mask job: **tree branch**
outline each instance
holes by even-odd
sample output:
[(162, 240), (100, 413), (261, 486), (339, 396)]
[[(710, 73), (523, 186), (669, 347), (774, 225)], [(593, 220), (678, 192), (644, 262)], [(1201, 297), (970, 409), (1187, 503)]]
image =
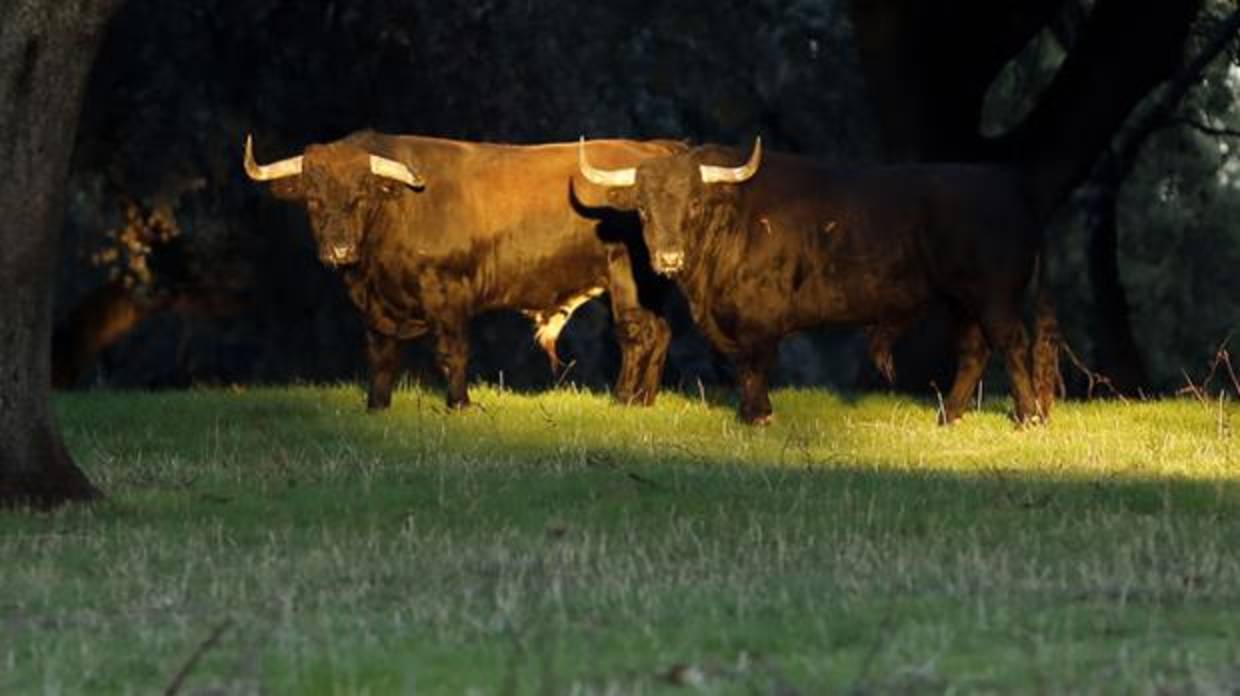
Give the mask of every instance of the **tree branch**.
[(1172, 114), (1190, 90), (1199, 83), (1206, 68), (1235, 39), (1240, 28), (1240, 6), (1219, 23), (1201, 51), (1186, 63), (1180, 69), (1165, 85), (1152, 107), (1137, 117), (1136, 122), (1121, 135), (1120, 142), (1113, 155), (1124, 170), (1130, 168), (1141, 148), (1150, 135), (1164, 123), (1174, 120)]
[(1170, 125), (1177, 125), (1187, 127), (1207, 135), (1230, 138), (1240, 138), (1240, 129), (1212, 126), (1201, 121), (1187, 117), (1178, 117), (1169, 122)]
[(1019, 125), (989, 143), (993, 159), (1021, 162), (1028, 173), (1031, 201), (1040, 215), (1049, 215), (1067, 195), (1089, 176), (1099, 158), (1114, 141), (1116, 132), (1154, 88), (1175, 74), (1182, 60), (1186, 38), (1203, 0), (1167, 0), (1145, 3), (1139, 12), (1124, 0), (1097, 0), (1079, 37), (1033, 110)]

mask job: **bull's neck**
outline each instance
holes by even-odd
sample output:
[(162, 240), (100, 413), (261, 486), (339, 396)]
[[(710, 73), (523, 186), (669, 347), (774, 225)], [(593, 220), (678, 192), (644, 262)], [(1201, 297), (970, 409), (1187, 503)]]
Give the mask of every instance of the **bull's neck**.
[(711, 300), (711, 289), (715, 283), (720, 281), (727, 282), (734, 274), (735, 254), (720, 253), (728, 249), (726, 242), (727, 237), (735, 237), (736, 233), (729, 221), (734, 218), (730, 216), (720, 216), (713, 224), (703, 225), (700, 236), (696, 239), (692, 253), (687, 255), (686, 264), (676, 281), (694, 305), (704, 306)]
[(703, 227), (693, 258), (694, 262), (691, 275), (699, 276), (706, 280), (716, 279), (726, 282), (734, 275), (738, 261), (743, 258), (746, 239), (740, 224), (740, 214), (733, 201), (727, 201), (717, 205)]

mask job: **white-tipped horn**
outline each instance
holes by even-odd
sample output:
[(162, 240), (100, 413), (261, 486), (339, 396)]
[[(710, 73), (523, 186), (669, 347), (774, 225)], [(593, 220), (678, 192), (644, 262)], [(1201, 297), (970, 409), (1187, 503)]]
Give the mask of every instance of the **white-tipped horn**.
[(275, 162), (269, 165), (260, 165), (254, 160), (252, 149), (252, 136), (247, 134), (245, 145), (245, 156), (244, 163), (245, 169), (250, 178), (257, 181), (264, 181), (278, 179), (301, 174), (303, 157), (299, 156)]
[(588, 163), (586, 155), (584, 135), (579, 140), (579, 167), (582, 174), (587, 180), (594, 184), (606, 187), (627, 187), (636, 184), (636, 168), (628, 168), (612, 170), (597, 169)]
[(740, 167), (725, 167), (701, 165), (700, 170), (703, 183), (742, 183), (755, 175), (758, 170), (761, 160), (762, 152), (760, 135), (758, 136), (748, 162)]
[(373, 174), (398, 181), (415, 188), (422, 188), (425, 184), (424, 180), (403, 163), (372, 154), (369, 158), (370, 169)]

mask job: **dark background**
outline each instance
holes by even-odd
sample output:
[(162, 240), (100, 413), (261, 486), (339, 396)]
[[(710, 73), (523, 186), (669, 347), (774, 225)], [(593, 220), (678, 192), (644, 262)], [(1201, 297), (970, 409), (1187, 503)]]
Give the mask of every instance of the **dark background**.
[[(842, 161), (875, 162), (885, 155), (846, 5), (837, 1), (657, 2), (622, 0), (604, 3), (275, 0), (128, 1), (109, 30), (88, 89), (74, 160), (57, 295), (56, 374), (60, 386), (179, 387), (195, 384), (322, 382), (354, 379), (364, 374), (361, 325), (336, 276), (316, 262), (305, 214), (247, 179), (240, 165), (244, 136), (253, 132), (259, 161), (271, 161), (362, 128), (475, 140), (532, 143), (591, 137), (661, 137), (748, 145), (760, 133), (767, 147)], [(1233, 129), (1239, 127), (1234, 44), (1154, 130), (1118, 190), (1116, 259), (1142, 369), (1139, 388), (1152, 393), (1177, 389), (1187, 373), (1198, 378), (1240, 319), (1240, 195)], [(1103, 314), (1091, 285), (1091, 239), (1097, 198), (1088, 181), (1052, 222), (1052, 278), (1068, 342), (1085, 363), (1106, 374), (1109, 356), (1098, 346)], [(1028, 113), (1072, 46), (1070, 16), (1038, 33), (992, 83), (978, 125), (982, 133), (1001, 133)], [(475, 320), (471, 375), (520, 388), (544, 388), (555, 381), (524, 317), (498, 312)], [(775, 382), (849, 387), (874, 385), (858, 332), (835, 328), (785, 339)], [(614, 374), (618, 357), (605, 304), (595, 301), (579, 310), (561, 339), (560, 355), (574, 364), (565, 380), (603, 389)], [(681, 301), (672, 302), (676, 333), (665, 382), (688, 388), (730, 380), (728, 369), (694, 331)], [(947, 368), (934, 327), (916, 330), (897, 356), (905, 387), (929, 394), (927, 382)], [(1229, 3), (1208, 1), (1184, 48), (1186, 57), (1199, 48)], [(427, 346), (419, 345), (409, 355), (412, 374), (433, 380)], [(1068, 368), (1069, 384), (1081, 391), (1084, 379)], [(1084, 0), (1067, 8), (1087, 13), (1092, 3)]]

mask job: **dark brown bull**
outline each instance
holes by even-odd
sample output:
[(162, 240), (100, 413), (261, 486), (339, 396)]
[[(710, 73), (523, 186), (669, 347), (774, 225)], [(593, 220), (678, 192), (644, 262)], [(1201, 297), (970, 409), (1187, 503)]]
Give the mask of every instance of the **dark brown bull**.
[[(255, 163), (248, 138), (244, 163), (251, 179), (271, 182), (275, 196), (305, 203), (322, 263), (341, 269), (351, 298), (363, 314), (367, 330), (370, 376), (368, 408), (388, 408), (403, 342), (430, 331), (434, 334), (436, 361), (448, 380), (447, 403), (453, 408), (467, 405), (468, 322), (473, 315), (492, 309), (519, 309), (535, 320), (538, 340), (556, 365), (555, 340), (570, 313), (589, 298), (608, 292), (623, 358), (614, 393), (620, 401), (650, 404), (657, 393), (670, 333), (665, 321), (642, 305), (656, 303), (639, 292), (629, 248), (643, 249), (636, 220), (630, 216), (587, 217), (570, 195), (569, 182), (577, 167), (575, 145), (511, 146), (361, 132), (329, 144), (308, 146), (302, 155), (264, 166)], [(617, 167), (631, 167), (643, 159), (669, 153), (673, 145), (617, 140), (600, 144), (597, 155)]]
[(733, 166), (743, 155), (731, 149), (707, 146), (647, 160), (625, 169), (603, 169), (590, 165), (582, 142), (581, 167), (584, 177), (609, 188), (609, 203), (620, 210), (638, 210), (655, 271), (675, 276), (688, 298), (696, 321), (715, 346), (736, 361), (741, 391), (740, 417), (747, 422), (765, 422), (771, 415), (767, 377), (782, 335), (822, 324), (871, 325), (877, 358), (888, 352), (891, 338), (935, 301), (946, 301), (957, 321), (957, 378), (945, 405), (944, 422), (954, 422), (967, 408), (993, 345), (1004, 355), (1019, 423), (1047, 417), (1053, 399), (1057, 373), (1057, 326), (1048, 294), (1039, 282), (1036, 345), (1031, 358), (1023, 317), (1024, 294), (1037, 270), (1042, 234), (1024, 196), (1020, 174), (1002, 167), (947, 164), (838, 169), (804, 158), (774, 153), (763, 159), (759, 140), (746, 164)]

